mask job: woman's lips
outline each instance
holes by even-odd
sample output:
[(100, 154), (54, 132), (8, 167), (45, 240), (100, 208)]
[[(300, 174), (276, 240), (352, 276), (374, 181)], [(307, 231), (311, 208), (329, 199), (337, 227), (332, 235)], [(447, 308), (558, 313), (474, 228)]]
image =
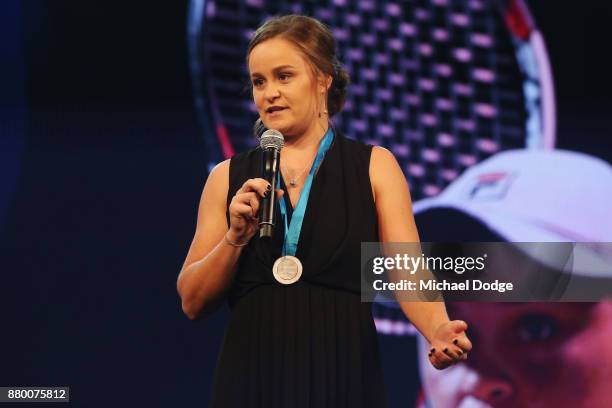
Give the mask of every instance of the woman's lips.
[(281, 108), (283, 109), (278, 109), (272, 110), (267, 112), (269, 116), (273, 116), (282, 112), (288, 108)]

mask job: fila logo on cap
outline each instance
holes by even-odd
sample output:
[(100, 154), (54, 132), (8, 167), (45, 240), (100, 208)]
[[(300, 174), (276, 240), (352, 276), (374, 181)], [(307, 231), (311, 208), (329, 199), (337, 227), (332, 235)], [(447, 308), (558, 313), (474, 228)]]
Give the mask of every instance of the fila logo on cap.
[(516, 177), (515, 174), (504, 172), (495, 172), (491, 173), (486, 173), (478, 175), (474, 181), (474, 185), (469, 189), (468, 198), (472, 200), (501, 200), (506, 196), (511, 184)]

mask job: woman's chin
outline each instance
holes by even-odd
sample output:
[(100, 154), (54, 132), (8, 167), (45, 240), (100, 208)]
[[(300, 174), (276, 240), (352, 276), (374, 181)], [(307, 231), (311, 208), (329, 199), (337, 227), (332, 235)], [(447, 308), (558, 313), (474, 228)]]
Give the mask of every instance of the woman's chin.
[(267, 121), (263, 124), (269, 129), (273, 129), (278, 131), (284, 135), (288, 134), (290, 131), (290, 126), (289, 126), (283, 121), (277, 120), (273, 120), (271, 121)]

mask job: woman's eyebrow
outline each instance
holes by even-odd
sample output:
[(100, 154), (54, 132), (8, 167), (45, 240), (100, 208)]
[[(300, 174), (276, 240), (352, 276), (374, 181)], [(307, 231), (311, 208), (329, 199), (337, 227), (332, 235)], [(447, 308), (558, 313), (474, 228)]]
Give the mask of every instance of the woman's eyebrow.
[[(287, 64), (279, 66), (278, 66), (272, 69), (273, 72), (277, 72), (286, 69), (294, 69), (295, 67), (291, 65)], [(251, 77), (259, 76), (263, 76), (264, 75), (258, 72), (253, 72), (252, 74), (251, 72)]]

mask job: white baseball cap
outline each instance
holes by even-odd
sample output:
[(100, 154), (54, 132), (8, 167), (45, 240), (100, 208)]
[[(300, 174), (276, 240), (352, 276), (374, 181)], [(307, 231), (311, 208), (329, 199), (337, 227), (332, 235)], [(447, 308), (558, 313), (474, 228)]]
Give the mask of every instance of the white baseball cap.
[[(593, 276), (612, 276), (612, 166), (603, 160), (583, 153), (563, 150), (536, 150), (518, 149), (501, 152), (468, 169), (437, 196), (415, 202), (413, 207), (417, 224), (429, 211), (442, 209), (453, 210), (472, 218), (503, 239), (514, 243), (529, 256), (552, 267), (559, 268), (552, 258), (560, 258), (545, 254), (542, 247), (531, 243), (560, 242), (585, 243), (574, 246), (572, 269), (577, 273)], [(428, 228), (421, 223), (420, 228)]]

